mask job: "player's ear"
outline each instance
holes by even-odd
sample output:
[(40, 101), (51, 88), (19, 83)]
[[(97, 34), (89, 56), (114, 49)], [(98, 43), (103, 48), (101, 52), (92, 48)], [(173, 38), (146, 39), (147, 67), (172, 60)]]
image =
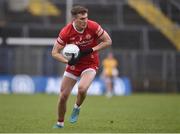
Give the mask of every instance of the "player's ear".
[(73, 17), (70, 19), (73, 21), (76, 19)]
[(76, 15), (74, 15), (71, 17), (72, 21), (74, 21), (76, 19)]

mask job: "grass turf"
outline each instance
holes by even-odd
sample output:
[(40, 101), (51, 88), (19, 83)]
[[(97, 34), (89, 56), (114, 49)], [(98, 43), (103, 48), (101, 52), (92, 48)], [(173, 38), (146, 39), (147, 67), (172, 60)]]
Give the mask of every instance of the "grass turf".
[(167, 132), (172, 133), (176, 132), (176, 133), (180, 132), (180, 95), (176, 94), (134, 94), (130, 96), (125, 96), (115, 97), (108, 99), (103, 96), (87, 96), (86, 100), (81, 109), (79, 120), (76, 124), (70, 124), (68, 121), (75, 100), (75, 96), (71, 96), (69, 99), (67, 112), (65, 120), (65, 127), (62, 129), (53, 129), (52, 127), (56, 121), (56, 110), (58, 95), (47, 95), (43, 94), (29, 95), (16, 95), (12, 94), (10, 95), (0, 95), (0, 132), (3, 133), (7, 132), (12, 133), (16, 132), (17, 133), (58, 133), (60, 132), (67, 133), (71, 132), (76, 133), (85, 132), (108, 133), (118, 132), (121, 133), (128, 133), (134, 132), (139, 133), (156, 132), (160, 133)]

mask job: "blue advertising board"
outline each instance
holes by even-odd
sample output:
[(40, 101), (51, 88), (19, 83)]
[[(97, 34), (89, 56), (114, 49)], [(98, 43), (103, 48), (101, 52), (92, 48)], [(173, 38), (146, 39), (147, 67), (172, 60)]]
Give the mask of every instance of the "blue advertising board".
[[(50, 94), (53, 93), (58, 94), (60, 91), (60, 86), (62, 78), (63, 77), (51, 77), (39, 76), (19, 75), (9, 76), (11, 75), (0, 75), (0, 93), (8, 94), (9, 93), (24, 93), (28, 94), (39, 93), (46, 93)], [(131, 84), (128, 78), (126, 77), (121, 77), (123, 78), (118, 77), (114, 79), (114, 94), (117, 95), (127, 95), (131, 94)], [(90, 95), (103, 95), (105, 91), (105, 85), (102, 80), (98, 76), (92, 83), (88, 90), (87, 94)], [(77, 90), (78, 81), (77, 83), (72, 90), (72, 94), (76, 96), (78, 88)]]

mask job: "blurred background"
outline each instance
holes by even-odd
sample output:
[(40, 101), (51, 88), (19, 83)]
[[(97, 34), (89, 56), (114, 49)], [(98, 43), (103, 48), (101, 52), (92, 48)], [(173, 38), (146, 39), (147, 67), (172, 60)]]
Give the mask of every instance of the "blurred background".
[[(64, 65), (58, 62), (51, 57), (51, 50), (55, 40), (57, 38), (59, 31), (70, 19), (69, 12), (72, 6), (80, 4), (88, 8), (89, 10), (89, 18), (98, 22), (110, 35), (113, 41), (112, 49), (116, 58), (118, 59), (119, 64), (118, 68), (119, 72), (119, 77), (126, 77), (130, 82), (132, 92), (180, 92), (180, 25), (180, 0), (96, 0), (42, 0), (0, 0), (0, 84), (0, 91), (5, 93), (8, 88), (12, 88), (11, 83), (9, 86), (8, 81), (13, 81), (11, 77), (20, 74), (31, 76), (46, 77), (62, 76), (64, 69)], [(106, 55), (107, 51), (101, 52), (100, 58), (103, 59)], [(101, 66), (97, 78), (103, 70)]]

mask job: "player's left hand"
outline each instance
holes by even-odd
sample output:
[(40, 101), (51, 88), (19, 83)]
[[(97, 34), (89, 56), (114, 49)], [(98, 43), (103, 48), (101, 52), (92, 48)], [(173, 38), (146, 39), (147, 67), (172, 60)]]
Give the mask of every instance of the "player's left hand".
[(75, 56), (76, 55), (72, 54), (72, 58), (68, 61), (68, 65), (70, 65), (71, 66), (76, 64), (79, 59), (79, 55), (76, 59)]
[(87, 48), (89, 49), (81, 50), (80, 49), (79, 57), (82, 57), (87, 55), (93, 52), (93, 49), (91, 48)]

